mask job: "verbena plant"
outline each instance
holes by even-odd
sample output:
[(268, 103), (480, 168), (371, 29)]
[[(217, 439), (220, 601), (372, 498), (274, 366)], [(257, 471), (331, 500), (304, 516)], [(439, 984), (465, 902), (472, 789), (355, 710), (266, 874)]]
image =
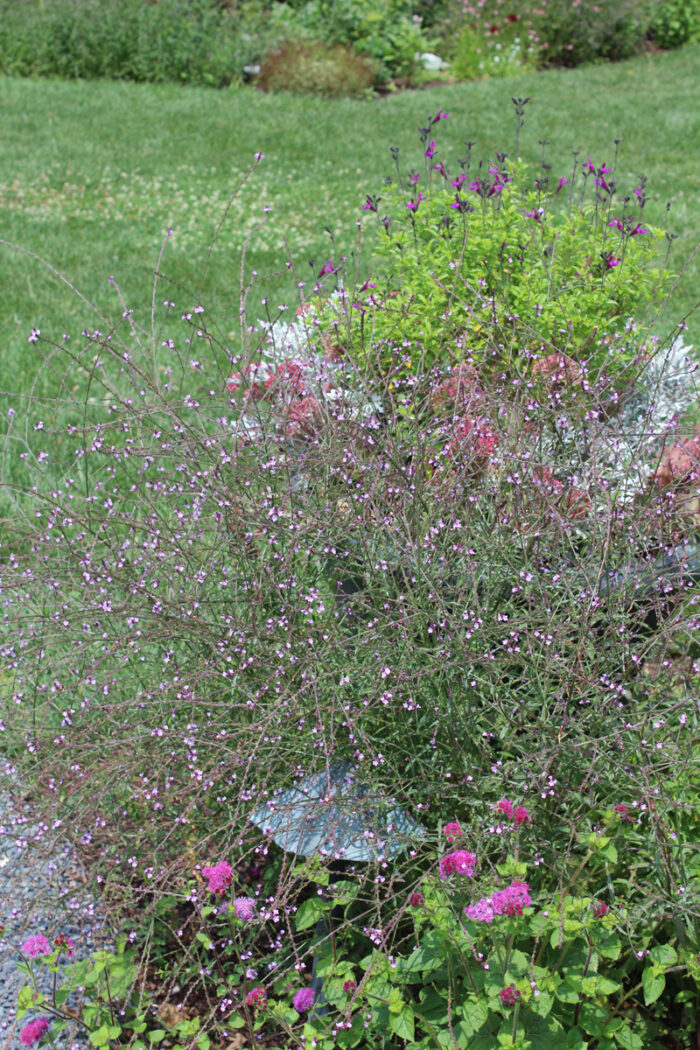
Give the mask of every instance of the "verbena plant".
[[(677, 423), (694, 396), (692, 366), (675, 330), (664, 345), (593, 294), (576, 306), (575, 321), (601, 325), (594, 340), (554, 339), (546, 310), (515, 324), (510, 283), (476, 284), (461, 320), (413, 351), (418, 311), (398, 317), (400, 337), (375, 339), (377, 326), (398, 324), (389, 293), (371, 302), (331, 258), (299, 309), (256, 299), (265, 283), (243, 280), (238, 342), (223, 340), (204, 306), (158, 277), (147, 326), (125, 309), (112, 331), (85, 329), (79, 349), (32, 331), (34, 347), (65, 361), (63, 391), (82, 385), (72, 421), (53, 433), (49, 405), (32, 401), (20, 426), (34, 471), (33, 506), (2, 526), (4, 748), (27, 782), (89, 853), (105, 899), (128, 926), (143, 968), (162, 988), (152, 1009), (141, 1000), (128, 950), (64, 971), (66, 982), (90, 989), (81, 1019), (95, 1045), (156, 1043), (166, 1038), (202, 1048), (243, 1028), (250, 1043), (354, 1047), (683, 1047), (695, 1026), (698, 976), (697, 668), (680, 677), (672, 661), (674, 639), (697, 631), (697, 443)], [(340, 832), (321, 840), (309, 861), (281, 849), (249, 819), (261, 805), (284, 820), (287, 789), (344, 771), (347, 808), (361, 812), (352, 784), (373, 801), (375, 824), (359, 837), (376, 860), (354, 861)], [(69, 1015), (57, 990), (40, 1001), (24, 993), (26, 1043), (52, 1036)], [(19, 947), (30, 977), (38, 966), (61, 967), (65, 946), (38, 930)], [(405, 281), (451, 250), (457, 267), (471, 245), (463, 236), (414, 253)], [(575, 218), (570, 242), (598, 251), (604, 218), (596, 208)], [(479, 212), (478, 238), (503, 221), (500, 208)], [(523, 249), (534, 287), (542, 288), (540, 253)], [(539, 188), (545, 209), (556, 186)]]

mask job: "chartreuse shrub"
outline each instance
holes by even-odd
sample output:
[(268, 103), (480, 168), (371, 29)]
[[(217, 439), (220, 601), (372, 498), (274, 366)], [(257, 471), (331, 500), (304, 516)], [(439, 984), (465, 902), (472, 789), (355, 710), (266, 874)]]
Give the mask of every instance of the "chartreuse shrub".
[[(693, 364), (676, 331), (663, 343), (629, 318), (651, 298), (638, 195), (609, 208), (614, 167), (580, 157), (561, 218), (549, 202), (559, 183), (519, 191), (521, 170), (501, 156), (493, 172), (463, 163), (445, 201), (473, 206), (453, 209), (457, 250), (422, 219), (431, 198), (413, 178), (390, 274), (356, 288), (331, 257), (298, 307), (271, 302), (244, 260), (239, 329), (227, 336), (199, 298), (166, 281), (166, 247), (145, 318), (124, 304), (116, 323), (68, 341), (33, 329), (27, 339), (59, 376), (66, 415), (55, 424), (55, 396), (34, 397), (8, 422), (7, 447), (18, 437), (33, 482), (2, 529), (2, 742), (37, 804), (88, 847), (105, 901), (128, 930), (142, 973), (131, 991), (128, 959), (102, 959), (101, 977), (116, 967), (124, 997), (115, 1014), (101, 982), (85, 1024), (93, 1041), (206, 1043), (263, 1040), (271, 1046), (373, 1047), (684, 1048), (695, 1029), (698, 973), (697, 666), (679, 677), (672, 661), (675, 638), (697, 634), (700, 556), (688, 510), (697, 491), (696, 453), (678, 423), (696, 395)], [(262, 807), (283, 822), (295, 811), (289, 795), (319, 777), (337, 781), (337, 810), (320, 798), (309, 828), (309, 859), (297, 854), (297, 839), (274, 843), (252, 816)], [(49, 1037), (63, 1007), (57, 993), (38, 1006), (27, 1040)], [(33, 966), (57, 964), (46, 929), (19, 948)], [(437, 194), (447, 193), (431, 137), (429, 120), (422, 151)], [(160, 991), (144, 1008), (137, 991), (157, 976)], [(461, 271), (474, 235), (481, 252)], [(167, 1036), (164, 1006), (178, 1011)], [(680, 453), (661, 470), (670, 446)]]
[[(661, 300), (670, 283), (662, 266), (670, 243), (664, 232), (644, 223), (645, 179), (621, 191), (617, 176), (617, 144), (608, 163), (576, 153), (571, 170), (554, 173), (544, 159), (538, 172), (502, 153), (489, 163), (473, 161), (470, 143), (463, 158), (449, 166), (440, 159), (436, 125), (448, 115), (440, 112), (420, 131), (423, 145), (422, 171), (408, 168), (394, 149), (395, 179), (378, 194), (368, 194), (364, 208), (375, 213), (383, 229), (375, 275), (359, 302), (339, 306), (335, 325), (351, 356), (363, 353), (378, 358), (384, 371), (422, 371), (443, 360), (445, 349), (459, 342), (465, 360), (502, 366), (509, 355), (523, 370), (535, 351), (564, 353), (595, 376), (603, 364), (623, 373), (635, 348), (613, 361), (599, 337), (623, 332), (631, 316), (640, 319)], [(515, 100), (519, 128), (526, 100)]]

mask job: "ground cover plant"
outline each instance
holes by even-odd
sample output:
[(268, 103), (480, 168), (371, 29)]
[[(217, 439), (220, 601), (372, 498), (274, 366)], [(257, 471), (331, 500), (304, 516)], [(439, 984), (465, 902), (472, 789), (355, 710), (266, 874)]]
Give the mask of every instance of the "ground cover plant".
[[(65, 413), (58, 421), (38, 387), (17, 421), (33, 479), (3, 535), (4, 747), (89, 853), (106, 900), (128, 923), (117, 951), (71, 967), (72, 946), (39, 929), (20, 946), (27, 975), (46, 965), (88, 991), (82, 1018), (94, 1044), (227, 1045), (237, 1035), (266, 1046), (686, 1047), (695, 1030), (698, 972), (697, 665), (680, 677), (671, 657), (696, 631), (698, 440), (688, 416), (698, 397), (684, 323), (656, 334), (668, 240), (647, 224), (646, 184), (595, 158), (558, 171), (541, 155), (528, 172), (518, 161), (528, 102), (519, 96), (499, 120), (513, 129), (495, 157), (460, 164), (441, 144), (456, 115), (444, 106), (423, 117), (413, 148), (395, 155), (394, 184), (364, 185), (365, 220), (391, 219), (389, 257), (372, 254), (364, 269), (335, 239), (294, 302), (276, 303), (245, 257), (237, 332), (229, 336), (198, 297), (158, 276), (152, 286), (152, 318), (143, 326), (126, 293), (114, 323), (70, 341), (31, 329), (28, 341), (61, 376)], [(59, 1030), (65, 998), (35, 998), (31, 985), (21, 1002), (28, 1045)], [(439, 300), (440, 326), (419, 283), (442, 282), (440, 267), (454, 276), (460, 316)], [(541, 309), (530, 304), (511, 254), (490, 252), (506, 221)], [(142, 995), (133, 949), (143, 973), (157, 973), (168, 1013)], [(561, 333), (553, 319), (575, 314), (576, 326)], [(292, 792), (308, 793), (301, 824)]]

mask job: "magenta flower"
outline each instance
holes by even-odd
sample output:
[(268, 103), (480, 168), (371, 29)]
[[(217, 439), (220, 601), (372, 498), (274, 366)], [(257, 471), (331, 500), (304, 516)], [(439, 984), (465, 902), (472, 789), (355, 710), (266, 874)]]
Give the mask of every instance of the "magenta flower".
[(461, 825), (457, 822), (449, 822), (443, 826), (442, 830), (450, 844), (456, 838), (461, 837), (462, 833)]
[(47, 956), (52, 954), (52, 948), (47, 939), (43, 934), (37, 934), (29, 937), (21, 946), (21, 952), (31, 958), (35, 958), (45, 955)]
[(451, 874), (456, 873), (469, 877), (473, 876), (477, 858), (475, 854), (464, 850), (459, 850), (442, 857), (439, 863), (439, 872), (440, 876), (443, 880), (448, 878)]
[(469, 905), (465, 910), (465, 914), (470, 918), (476, 921), (489, 923), (493, 922), (494, 916), (494, 911), (490, 898), (482, 898), (473, 905)]
[(254, 918), (255, 910), (255, 902), (252, 898), (246, 897), (238, 897), (234, 899), (233, 905), (235, 916), (249, 923)]
[(641, 235), (647, 234), (649, 232), (647, 228), (642, 227), (638, 222), (634, 229), (631, 229), (630, 236)]
[(511, 1006), (515, 1004), (521, 997), (520, 993), (515, 986), (512, 984), (502, 989), (499, 994), (501, 1001), (504, 1005)]
[(633, 819), (626, 804), (619, 804), (614, 806), (614, 811), (618, 816), (622, 820), (629, 822), (633, 822)]
[(344, 982), (343, 986), (343, 990), (346, 995), (351, 995), (355, 991), (356, 987), (356, 983), (353, 979), (349, 979)]
[(425, 152), (424, 156), (429, 159), (433, 157), (435, 153), (436, 148), (436, 144), (434, 140), (430, 140), (428, 147)]
[(210, 867), (202, 867), (202, 876), (207, 879), (209, 892), (216, 894), (223, 894), (232, 881), (232, 870), (230, 865), (226, 861), (222, 861)]
[(617, 266), (621, 263), (620, 259), (611, 253), (605, 257), (605, 263), (608, 270)]
[(247, 1005), (255, 1007), (259, 1006), (263, 1007), (266, 1005), (267, 999), (265, 989), (261, 986), (257, 986), (247, 993)]
[(512, 801), (506, 798), (504, 798), (497, 803), (497, 811), (510, 818), (513, 814), (514, 808)]
[(422, 892), (416, 891), (410, 895), (409, 900), (409, 906), (414, 908), (422, 906), (425, 902), (425, 898)]
[(450, 114), (442, 110), (439, 110), (432, 123), (438, 123), (440, 120), (449, 119)]
[(523, 908), (532, 904), (528, 884), (516, 880), (509, 886), (492, 894), (490, 902), (495, 915), (518, 916), (523, 915)]
[(415, 201), (413, 198), (406, 204), (406, 208), (411, 211), (417, 211), (418, 208), (421, 202), (426, 199), (420, 190)]
[(329, 259), (320, 270), (319, 276), (330, 274), (334, 273), (334, 267), (332, 261)]
[(589, 174), (595, 172), (595, 167), (590, 157), (582, 164), (582, 169)]
[(606, 902), (602, 901), (593, 901), (591, 906), (593, 914), (596, 918), (600, 918), (605, 916), (608, 912), (609, 908)]
[(616, 228), (621, 231), (623, 230), (623, 225), (620, 219), (616, 217), (608, 223), (609, 226)]
[(555, 192), (558, 193), (563, 187), (565, 185), (569, 184), (569, 180), (563, 177), (562, 176), (559, 180), (557, 188)]
[[(450, 180), (450, 184), (459, 190), (463, 184), (466, 180), (466, 173), (462, 170), (457, 176), (454, 180)], [(473, 183), (467, 188), (472, 189), (475, 189), (475, 184)]]
[(74, 955), (75, 943), (62, 933), (57, 935), (54, 941), (54, 947), (65, 951), (68, 958), (70, 958)]
[(315, 994), (312, 988), (308, 987), (297, 991), (293, 999), (293, 1004), (294, 1008), (298, 1013), (302, 1013), (308, 1011), (314, 1003), (315, 998)]
[(531, 823), (532, 819), (529, 812), (525, 806), (517, 806), (513, 812), (513, 820), (516, 824)]
[(50, 1020), (44, 1016), (31, 1021), (22, 1028), (20, 1035), (20, 1040), (23, 1045), (30, 1046), (41, 1039), (46, 1033), (50, 1026)]

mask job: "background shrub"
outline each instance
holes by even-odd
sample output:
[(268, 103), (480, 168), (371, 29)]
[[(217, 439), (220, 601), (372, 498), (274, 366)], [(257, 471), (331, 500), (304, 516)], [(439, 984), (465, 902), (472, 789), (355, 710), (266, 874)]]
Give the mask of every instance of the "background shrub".
[(342, 45), (329, 46), (319, 41), (299, 40), (285, 42), (265, 57), (257, 83), (265, 91), (287, 91), (298, 94), (311, 94), (329, 98), (361, 95), (370, 90), (376, 79), (376, 69), (368, 60)]
[(649, 34), (651, 38), (659, 47), (671, 49), (678, 47), (689, 41), (697, 38), (700, 33), (700, 0), (662, 0), (656, 8), (649, 26)]

